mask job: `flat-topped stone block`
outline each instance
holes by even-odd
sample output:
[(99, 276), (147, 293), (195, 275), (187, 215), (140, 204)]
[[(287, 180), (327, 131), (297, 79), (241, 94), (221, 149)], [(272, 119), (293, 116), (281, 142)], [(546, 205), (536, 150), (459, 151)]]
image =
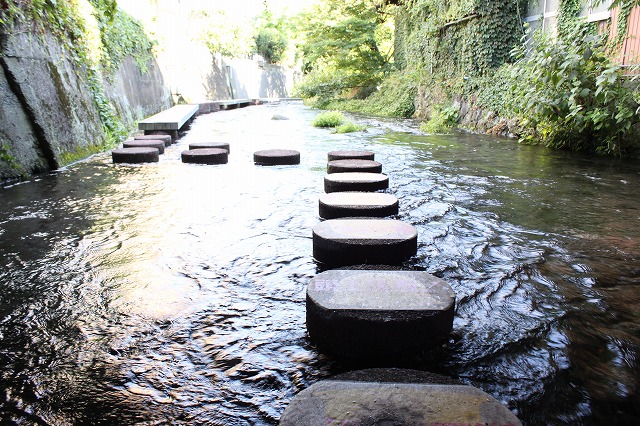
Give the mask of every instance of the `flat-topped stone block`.
[(128, 140), (123, 142), (123, 148), (132, 148), (147, 147), (154, 148), (158, 149), (159, 154), (164, 154), (165, 148), (165, 141), (155, 139), (139, 140), (133, 139), (135, 140)]
[[(341, 379), (320, 381), (297, 394), (286, 409), (280, 419), (279, 426), (373, 425), (462, 426), (492, 425), (497, 426), (522, 426), (521, 422), (510, 410), (484, 391), (468, 385), (441, 383), (391, 382), (383, 381), (374, 375), (370, 381), (362, 381)], [(406, 376), (417, 376), (422, 372), (417, 372)]]
[(294, 165), (300, 163), (300, 152), (295, 150), (281, 149), (272, 149), (259, 151), (254, 153), (254, 162), (259, 165)]
[(215, 164), (226, 164), (228, 161), (228, 152), (223, 149), (208, 148), (210, 149), (204, 149), (186, 150), (181, 153), (182, 162), (196, 164), (206, 164), (210, 165)]
[(172, 139), (170, 135), (160, 134), (155, 134), (153, 135), (140, 135), (134, 136), (134, 140), (160, 140), (164, 142), (166, 148), (172, 144)]
[(390, 194), (367, 192), (333, 192), (321, 196), (319, 200), (319, 217), (326, 219), (332, 219), (346, 217), (384, 217), (398, 214), (398, 199), (394, 196)]
[(331, 270), (319, 274), (313, 278), (307, 287), (306, 305), (307, 309), (307, 328), (310, 339), (322, 352), (353, 358), (389, 358), (405, 355), (419, 354), (434, 347), (443, 338), (450, 334), (453, 325), (455, 294), (445, 281), (423, 271), (389, 270)]
[(361, 150), (343, 150), (339, 151), (332, 151), (328, 153), (328, 161), (351, 159), (374, 160), (375, 158), (375, 153), (371, 151)]
[(223, 149), (227, 151), (230, 155), (230, 146), (228, 143), (220, 142), (197, 142), (193, 143), (189, 143), (189, 150), (200, 149), (209, 149), (213, 148), (218, 149)]
[(172, 130), (177, 131), (200, 110), (198, 105), (177, 105), (138, 122), (138, 128), (141, 130)]
[(329, 161), (327, 164), (327, 173), (331, 174), (332, 173), (359, 172), (376, 173), (382, 173), (382, 164), (376, 161), (355, 159), (346, 159), (344, 160), (339, 160)]
[(331, 219), (316, 225), (313, 229), (313, 256), (317, 261), (327, 265), (338, 266), (366, 264), (373, 264), (396, 265), (417, 253), (417, 230), (410, 224), (396, 220), (388, 219)]
[(389, 186), (389, 179), (386, 175), (378, 173), (349, 172), (345, 173), (335, 173), (329, 174), (324, 177), (324, 189), (326, 193), (349, 191), (361, 191), (370, 192), (387, 189)]
[(141, 147), (135, 148), (120, 148), (112, 151), (112, 157), (113, 163), (140, 163), (159, 162), (159, 152), (157, 148)]

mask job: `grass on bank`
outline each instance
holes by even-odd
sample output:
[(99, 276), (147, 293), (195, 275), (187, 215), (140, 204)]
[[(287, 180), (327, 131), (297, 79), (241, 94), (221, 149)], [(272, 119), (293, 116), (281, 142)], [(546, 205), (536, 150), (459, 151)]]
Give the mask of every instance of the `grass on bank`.
[(312, 124), (314, 127), (331, 128), (335, 128), (341, 125), (345, 122), (345, 116), (341, 112), (337, 111), (328, 111), (320, 114), (313, 120)]

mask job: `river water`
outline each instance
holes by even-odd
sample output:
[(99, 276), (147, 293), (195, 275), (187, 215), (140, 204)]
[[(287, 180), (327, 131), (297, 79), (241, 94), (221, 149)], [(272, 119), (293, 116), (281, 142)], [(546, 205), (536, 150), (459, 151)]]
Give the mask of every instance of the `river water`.
[[(294, 395), (317, 381), (342, 372), (373, 366), (326, 357), (311, 346), (305, 333), (305, 285), (319, 270), (312, 257), (311, 228), (318, 223), (317, 203), (323, 187), (327, 151), (341, 149), (372, 149), (390, 177), (390, 190), (401, 201), (399, 218), (418, 227), (419, 253), (406, 264), (448, 280), (457, 295), (454, 329), (448, 344), (421, 360), (404, 360), (398, 365), (449, 375), (486, 391), (513, 410), (526, 424), (637, 424), (640, 418), (640, 165), (520, 145), (510, 140), (463, 134), (444, 136), (420, 135), (412, 121), (386, 121), (358, 118), (369, 126), (366, 133), (337, 135), (309, 124), (318, 112), (292, 102), (220, 112), (199, 117), (178, 144), (171, 147), (156, 165), (112, 165), (109, 153), (0, 190), (0, 417), (7, 423), (64, 425), (86, 423), (252, 425), (275, 424)], [(191, 141), (228, 141), (231, 145), (230, 164), (217, 166), (185, 165), (179, 155)], [(254, 150), (283, 147), (302, 151), (300, 166), (258, 167), (251, 162)], [(270, 120), (277, 113), (291, 120)]]

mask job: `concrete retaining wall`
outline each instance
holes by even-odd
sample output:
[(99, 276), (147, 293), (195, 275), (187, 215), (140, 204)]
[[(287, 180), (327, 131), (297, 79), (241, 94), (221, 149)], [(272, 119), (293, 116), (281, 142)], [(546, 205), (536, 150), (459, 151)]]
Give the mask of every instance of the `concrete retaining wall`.
[[(459, 114), (458, 125), (460, 128), (477, 133), (509, 137), (515, 138), (520, 132), (520, 128), (516, 120), (499, 117), (494, 111), (486, 110), (479, 106), (474, 98), (468, 99), (460, 97), (455, 97), (453, 103), (453, 107), (457, 109)], [(416, 109), (415, 117), (421, 119), (430, 119), (434, 105), (441, 105), (447, 101), (444, 97), (438, 95), (428, 91), (426, 87), (420, 87), (415, 101)]]
[[(27, 28), (17, 30), (5, 37), (0, 53), (0, 170), (0, 180), (57, 168), (73, 160), (85, 157), (98, 150), (105, 140), (103, 126), (89, 86), (89, 76), (87, 70), (77, 65), (69, 52), (51, 34), (35, 35)], [(136, 120), (171, 106), (170, 92), (164, 86), (162, 77), (154, 61), (148, 64), (149, 73), (143, 75), (132, 60), (127, 60), (122, 65), (111, 82), (105, 82), (107, 96), (126, 125), (130, 126)]]

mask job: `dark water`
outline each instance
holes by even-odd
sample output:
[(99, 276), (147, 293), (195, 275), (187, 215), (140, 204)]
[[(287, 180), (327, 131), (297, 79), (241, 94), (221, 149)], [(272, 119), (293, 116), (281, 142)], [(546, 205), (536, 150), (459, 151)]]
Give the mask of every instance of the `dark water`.
[[(510, 407), (527, 424), (637, 424), (640, 420), (640, 165), (522, 146), (511, 141), (471, 135), (427, 136), (412, 133), (411, 123), (369, 121), (368, 134), (334, 135), (309, 125), (316, 113), (299, 105), (282, 104), (222, 112), (199, 118), (178, 145), (168, 149), (158, 165), (114, 166), (106, 153), (58, 172), (0, 190), (0, 415), (6, 423), (59, 425), (88, 423), (252, 425), (275, 424), (293, 396), (313, 383), (334, 374), (367, 366), (331, 359), (316, 352), (305, 335), (305, 285), (317, 272), (312, 253), (311, 228), (316, 224), (327, 150), (372, 148), (390, 176), (392, 192), (400, 199), (400, 217), (419, 229), (419, 254), (407, 264), (447, 279), (457, 294), (456, 321), (448, 347), (420, 363), (403, 365), (453, 376), (483, 389)], [(231, 142), (230, 164), (222, 166), (182, 165), (179, 154), (190, 141), (215, 140)], [(252, 151), (272, 147), (295, 148), (303, 152), (301, 166), (254, 167), (251, 158)], [(270, 121), (275, 113), (291, 118), (287, 121)]]

